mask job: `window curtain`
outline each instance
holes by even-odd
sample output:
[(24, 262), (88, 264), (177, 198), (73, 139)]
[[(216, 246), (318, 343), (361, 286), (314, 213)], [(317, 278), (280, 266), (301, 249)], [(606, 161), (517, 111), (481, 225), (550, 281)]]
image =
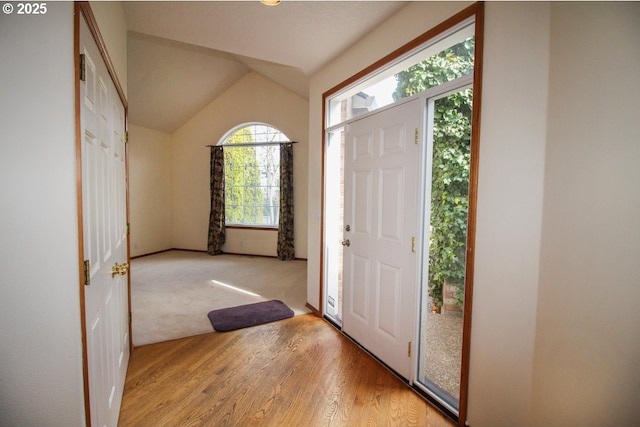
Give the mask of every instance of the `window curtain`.
[(280, 198), (279, 221), (277, 254), (280, 260), (290, 260), (295, 259), (294, 236), (294, 216), (293, 193), (293, 143), (286, 143), (281, 145), (280, 150)]
[(222, 247), (225, 242), (225, 188), (224, 165), (224, 151), (222, 146), (211, 146), (210, 169), (210, 183), (211, 207), (209, 224), (208, 243), (207, 253), (211, 255), (222, 254)]

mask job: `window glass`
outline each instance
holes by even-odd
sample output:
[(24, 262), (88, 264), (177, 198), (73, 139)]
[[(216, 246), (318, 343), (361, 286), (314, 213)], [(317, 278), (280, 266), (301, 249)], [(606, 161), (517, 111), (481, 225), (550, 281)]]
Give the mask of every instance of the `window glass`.
[[(330, 98), (328, 102), (328, 127), (334, 126), (346, 121), (391, 104), (399, 100), (416, 94), (473, 72), (474, 46), (474, 24), (470, 23), (439, 39), (419, 48), (377, 74), (363, 81), (352, 86)], [(415, 83), (418, 79), (420, 83), (418, 88)]]
[(280, 143), (289, 141), (285, 134), (270, 126), (262, 124), (249, 124), (232, 131), (223, 140), (222, 145), (228, 147), (224, 150), (225, 164), (225, 221), (227, 225), (237, 225), (267, 227), (277, 227), (279, 218), (280, 180)]

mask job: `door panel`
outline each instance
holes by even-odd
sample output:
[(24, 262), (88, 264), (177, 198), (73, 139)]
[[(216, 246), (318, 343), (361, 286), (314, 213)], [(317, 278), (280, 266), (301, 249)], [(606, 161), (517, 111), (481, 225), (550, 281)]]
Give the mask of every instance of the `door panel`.
[(370, 271), (370, 259), (365, 257), (354, 254), (351, 258), (352, 267), (351, 268), (353, 281), (351, 280), (352, 285), (350, 289), (350, 313), (357, 317), (353, 320), (358, 320), (366, 324), (368, 323), (369, 319)]
[(411, 359), (406, 352), (415, 330), (415, 298), (417, 294), (416, 255), (412, 251), (412, 240), (417, 234), (417, 189), (418, 147), (414, 142), (414, 134), (419, 125), (420, 105), (416, 100), (372, 115), (348, 125), (345, 145), (344, 195), (345, 199), (344, 222), (344, 286), (343, 331), (405, 378), (410, 378)]
[(125, 110), (92, 35), (84, 19), (80, 19), (80, 53), (85, 55), (85, 80), (80, 82), (80, 96), (82, 177), (84, 258), (90, 262), (90, 284), (84, 289), (85, 299), (86, 336), (91, 422), (92, 426), (117, 426), (118, 417), (129, 355), (128, 295), (126, 271), (114, 274), (112, 268), (116, 263), (123, 264), (128, 260), (126, 229), (126, 184), (125, 145)]
[[(379, 262), (378, 267), (376, 288), (377, 290), (377, 301), (381, 302), (390, 301), (397, 301), (401, 299), (401, 283), (402, 271), (398, 267), (391, 265)], [(391, 304), (385, 311), (379, 304), (376, 316), (376, 326), (379, 333), (386, 334), (389, 340), (399, 341), (399, 313), (395, 310), (396, 306)]]
[(380, 198), (381, 202), (379, 206), (380, 211), (378, 217), (379, 221), (378, 226), (379, 234), (379, 238), (387, 241), (391, 243), (399, 244), (402, 242), (403, 230), (403, 216), (404, 210), (403, 201), (405, 197), (404, 192), (405, 187), (403, 180), (405, 172), (404, 168), (391, 168), (380, 170)]

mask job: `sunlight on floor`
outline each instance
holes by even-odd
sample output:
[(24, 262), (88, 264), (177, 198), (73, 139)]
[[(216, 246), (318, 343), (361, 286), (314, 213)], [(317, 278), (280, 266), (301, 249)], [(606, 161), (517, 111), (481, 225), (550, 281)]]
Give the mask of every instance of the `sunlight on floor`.
[(233, 286), (216, 280), (212, 280), (210, 281), (216, 285), (217, 285), (242, 293), (253, 296), (261, 297), (261, 295)]

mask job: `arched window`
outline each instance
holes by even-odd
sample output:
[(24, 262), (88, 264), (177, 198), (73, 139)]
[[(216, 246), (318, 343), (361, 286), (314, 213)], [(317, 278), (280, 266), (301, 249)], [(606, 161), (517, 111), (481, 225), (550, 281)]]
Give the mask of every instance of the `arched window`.
[(229, 226), (278, 227), (280, 198), (280, 143), (291, 141), (286, 135), (277, 129), (264, 123), (251, 123), (242, 125), (231, 130), (222, 138), (218, 145), (224, 145), (225, 183), (225, 223)]

